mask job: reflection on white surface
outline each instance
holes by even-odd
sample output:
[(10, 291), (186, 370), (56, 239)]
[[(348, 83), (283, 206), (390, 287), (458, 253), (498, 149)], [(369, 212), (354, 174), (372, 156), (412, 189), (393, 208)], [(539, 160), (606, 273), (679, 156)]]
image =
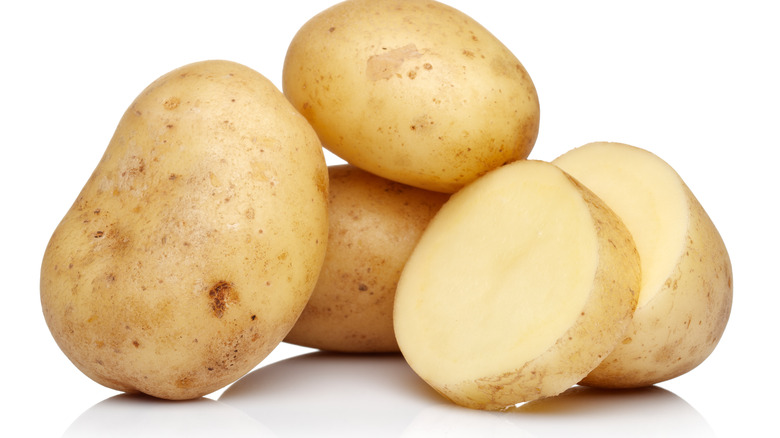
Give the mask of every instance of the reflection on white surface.
[(692, 407), (678, 396), (662, 388), (653, 387), (636, 390), (614, 391), (575, 387), (557, 397), (536, 401), (502, 412), (482, 412), (455, 406), (438, 395), (416, 376), (400, 355), (359, 356), (322, 353), (312, 353), (284, 360), (256, 370), (234, 384), (223, 393), (219, 400), (243, 411), (280, 437), (318, 436), (427, 437), (445, 436), (451, 437), (498, 436), (529, 437), (590, 436), (607, 437), (711, 437), (715, 435), (703, 417)]
[(403, 437), (469, 437), (481, 435), (490, 436), (540, 437), (630, 437), (634, 438), (651, 437), (712, 437), (716, 436), (704, 418), (692, 407), (681, 398), (663, 388), (653, 387), (631, 390), (604, 390), (576, 386), (556, 397), (530, 402), (503, 412), (481, 412), (445, 405), (432, 406), (422, 411)]
[(167, 401), (140, 395), (127, 395), (123, 394), (109, 398), (95, 405), (76, 419), (63, 435), (64, 438), (85, 437), (206, 437), (274, 437), (265, 428), (242, 412), (217, 401), (205, 398), (188, 401)]
[(316, 352), (290, 358), (258, 368), (226, 389), (217, 401), (206, 398), (184, 402), (165, 401), (143, 396), (118, 395), (97, 404), (80, 416), (65, 433), (66, 438), (107, 436), (184, 437), (214, 436), (299, 437), (469, 437), (482, 436), (553, 437), (715, 437), (714, 433), (704, 418), (683, 399), (660, 387), (618, 391), (574, 387), (559, 396), (528, 403), (502, 412), (475, 411), (454, 405), (437, 394), (416, 376), (400, 355), (345, 355)]
[(399, 437), (424, 409), (439, 402), (437, 395), (418, 378), (400, 355), (343, 355), (318, 352), (291, 358), (257, 369), (229, 387), (220, 397), (220, 401), (244, 411), (271, 430), (279, 437), (321, 436)]

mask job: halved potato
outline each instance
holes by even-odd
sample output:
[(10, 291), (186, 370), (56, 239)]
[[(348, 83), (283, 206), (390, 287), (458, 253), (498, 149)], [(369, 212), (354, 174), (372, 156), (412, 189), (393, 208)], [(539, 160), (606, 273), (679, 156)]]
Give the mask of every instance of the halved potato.
[(647, 150), (619, 143), (592, 143), (570, 151), (552, 162), (572, 175), (602, 198), (621, 218), (632, 233), (641, 257), (643, 277), (637, 309), (630, 327), (621, 343), (609, 357), (583, 380), (583, 384), (602, 387), (642, 387), (673, 378), (691, 370), (709, 356), (722, 336), (730, 314), (733, 287), (730, 259), (724, 243), (715, 226), (693, 194), (680, 177), (665, 161)]
[(600, 199), (554, 165), (538, 161), (519, 161), (494, 170), (452, 196), (430, 223), (404, 268), (397, 288), (394, 315), (395, 333), (402, 353), (419, 376), (448, 399), (465, 407), (494, 410), (562, 392), (582, 379), (606, 357), (622, 337), (635, 309), (641, 275), (638, 254), (630, 234), (620, 220)]

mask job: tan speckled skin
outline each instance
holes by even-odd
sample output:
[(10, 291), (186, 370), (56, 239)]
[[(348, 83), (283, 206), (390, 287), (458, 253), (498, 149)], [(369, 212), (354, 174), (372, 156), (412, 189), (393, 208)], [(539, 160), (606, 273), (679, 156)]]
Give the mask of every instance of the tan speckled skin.
[(328, 149), (348, 162), (370, 172), (395, 181), (429, 190), (451, 193), (489, 171), (511, 161), (528, 157), (535, 143), (539, 127), (540, 108), (537, 93), (529, 74), (514, 54), (487, 30), (465, 14), (441, 3), (428, 0), (348, 0), (326, 9), (303, 25), (290, 44), (283, 68), (283, 90), (294, 106), (306, 116)]
[(330, 232), (324, 265), (314, 292), (301, 316), (285, 341), (305, 346), (326, 350), (355, 353), (399, 352), (393, 329), (392, 312), (396, 286), (404, 265), (420, 236), (430, 220), (448, 198), (446, 194), (424, 190), (388, 180), (361, 170), (351, 165), (339, 165), (329, 167), (330, 190), (329, 201)]
[(42, 259), (40, 292), (44, 317), (58, 346), (83, 373), (103, 385), (126, 392), (141, 392), (169, 400), (200, 397), (227, 385), (255, 367), (286, 335), (308, 300), (324, 258), (327, 238), (327, 170), (320, 143), (312, 129), (267, 78), (244, 66), (227, 61), (205, 61), (181, 67), (160, 77), (142, 92), (124, 114), (98, 166), (53, 234)]
[(722, 336), (730, 315), (733, 291), (733, 275), (729, 256), (724, 243), (714, 224), (688, 187), (684, 186), (689, 208), (689, 221), (685, 247), (675, 268), (661, 289), (652, 300), (637, 308), (634, 318), (621, 344), (594, 370), (580, 383), (591, 386), (615, 388), (643, 387), (674, 378), (688, 372), (700, 364), (712, 353)]

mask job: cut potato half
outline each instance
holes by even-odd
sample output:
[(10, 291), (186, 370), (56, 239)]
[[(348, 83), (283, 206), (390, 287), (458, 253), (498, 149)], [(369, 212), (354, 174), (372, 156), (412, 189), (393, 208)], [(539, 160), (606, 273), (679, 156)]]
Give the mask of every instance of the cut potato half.
[(407, 262), (399, 280), (394, 307), (394, 328), (401, 352), (417, 374), (441, 394), (460, 405), (472, 408), (495, 410), (542, 397), (559, 394), (583, 378), (606, 357), (622, 337), (635, 309), (641, 277), (638, 255), (629, 231), (601, 200), (561, 170), (546, 162), (525, 160), (499, 167), (453, 195), (432, 220)]
[(646, 386), (676, 377), (694, 368), (710, 355), (721, 337), (729, 317), (732, 299), (732, 270), (727, 250), (713, 223), (679, 175), (663, 160), (647, 150), (619, 143), (590, 143), (570, 151), (552, 162), (592, 190), (618, 214), (632, 233), (641, 257), (643, 279), (636, 313), (624, 339), (608, 358), (581, 383), (593, 386), (625, 388)]

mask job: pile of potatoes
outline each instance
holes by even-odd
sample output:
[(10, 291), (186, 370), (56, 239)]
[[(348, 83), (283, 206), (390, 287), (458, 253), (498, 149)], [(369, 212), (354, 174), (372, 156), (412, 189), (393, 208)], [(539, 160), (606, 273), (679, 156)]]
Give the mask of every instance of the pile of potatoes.
[[(679, 175), (663, 160), (647, 150), (619, 143), (592, 143), (574, 149), (551, 162), (528, 159), (539, 130), (539, 101), (530, 75), (510, 50), (469, 16), (432, 0), (345, 0), (310, 19), (293, 38), (284, 62), (282, 91), (253, 69), (230, 61), (204, 61), (177, 68), (151, 83), (128, 108), (96, 169), (51, 237), (43, 258), (40, 284), (43, 315), (58, 346), (83, 373), (106, 387), (169, 399), (191, 399), (218, 390), (252, 370), (281, 342), (346, 353), (401, 353), (419, 377), (454, 404), (491, 411), (559, 393), (576, 384), (610, 388), (642, 387), (673, 378), (695, 368), (715, 349), (728, 321), (732, 297), (732, 275), (728, 252), (714, 225)], [(327, 168), (323, 146), (349, 163)]]

